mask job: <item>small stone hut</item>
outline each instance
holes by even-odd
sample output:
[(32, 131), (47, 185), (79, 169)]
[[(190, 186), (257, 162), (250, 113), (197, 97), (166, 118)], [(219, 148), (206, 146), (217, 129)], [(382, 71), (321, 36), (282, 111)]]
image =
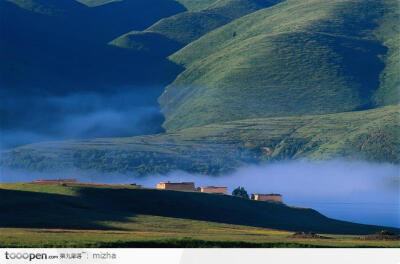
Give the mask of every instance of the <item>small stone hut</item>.
[(220, 194), (227, 194), (227, 187), (215, 186), (208, 186), (204, 187), (201, 187), (200, 190), (203, 193)]
[(167, 181), (169, 182), (161, 182), (158, 184), (157, 185), (157, 189), (169, 190), (186, 191), (195, 191), (195, 186), (194, 182), (183, 182), (175, 183), (171, 182)]
[(260, 201), (273, 202), (282, 203), (282, 195), (278, 194), (254, 194), (254, 198), (252, 199)]

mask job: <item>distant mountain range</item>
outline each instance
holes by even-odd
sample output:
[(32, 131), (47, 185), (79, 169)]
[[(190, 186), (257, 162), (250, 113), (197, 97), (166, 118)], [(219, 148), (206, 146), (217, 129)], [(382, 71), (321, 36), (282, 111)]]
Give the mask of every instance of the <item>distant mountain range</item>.
[[(116, 94), (133, 93), (135, 97), (146, 98), (146, 106), (160, 107), (163, 118), (146, 117), (139, 125), (151, 127), (131, 134), (114, 131), (104, 135), (119, 138), (77, 140), (36, 144), (3, 151), (0, 163), (5, 167), (44, 170), (75, 168), (148, 174), (176, 169), (215, 174), (237, 167), (244, 163), (302, 158), (323, 159), (342, 157), (384, 162), (400, 163), (399, 135), (400, 41), (400, 6), (396, 0), (169, 0), (1, 0), (0, 5), (0, 58), (4, 63), (0, 64), (1, 106), (1, 131), (9, 133), (24, 130), (52, 135), (51, 139), (64, 138), (54, 126), (70, 109), (47, 103), (47, 98), (60, 98), (94, 93), (105, 98)], [(143, 106), (142, 99), (130, 99), (132, 109)], [(89, 106), (73, 111), (85, 113), (92, 102), (81, 102)], [(100, 135), (86, 132), (85, 138)], [(88, 131), (96, 131), (95, 125)], [(136, 137), (120, 138), (129, 135)]]

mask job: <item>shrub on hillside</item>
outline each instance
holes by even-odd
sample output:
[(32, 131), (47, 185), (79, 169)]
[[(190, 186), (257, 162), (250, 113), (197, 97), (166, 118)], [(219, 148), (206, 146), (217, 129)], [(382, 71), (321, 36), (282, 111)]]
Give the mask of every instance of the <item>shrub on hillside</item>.
[(239, 186), (238, 188), (237, 186), (237, 188), (233, 190), (232, 195), (235, 196), (247, 199), (249, 199), (249, 196), (247, 192), (244, 188)]

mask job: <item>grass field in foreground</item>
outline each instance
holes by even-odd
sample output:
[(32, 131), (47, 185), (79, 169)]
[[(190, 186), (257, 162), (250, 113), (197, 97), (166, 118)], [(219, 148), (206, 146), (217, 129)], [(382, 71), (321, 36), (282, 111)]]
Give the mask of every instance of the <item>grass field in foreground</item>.
[(307, 239), (291, 238), (292, 232), (237, 225), (224, 224), (212, 222), (144, 215), (138, 215), (129, 219), (129, 223), (113, 222), (103, 223), (115, 228), (115, 230), (88, 230), (33, 228), (0, 228), (0, 247), (400, 247), (400, 241), (363, 240), (359, 235), (324, 235), (327, 239)]
[[(400, 241), (364, 240), (362, 234), (374, 233), (382, 227), (362, 225), (329, 219), (311, 209), (290, 207), (282, 205), (253, 201), (222, 195), (212, 195), (188, 192), (164, 191), (144, 189), (123, 185), (42, 185), (25, 183), (27, 184), (0, 184), (0, 247), (400, 247)], [(295, 231), (315, 231), (320, 229), (326, 239), (291, 238)], [(398, 229), (388, 228), (392, 231), (399, 233)]]

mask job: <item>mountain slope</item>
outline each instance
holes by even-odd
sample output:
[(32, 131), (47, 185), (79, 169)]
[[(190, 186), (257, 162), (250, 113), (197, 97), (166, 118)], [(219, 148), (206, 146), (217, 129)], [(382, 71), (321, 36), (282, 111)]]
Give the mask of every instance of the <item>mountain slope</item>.
[(174, 133), (124, 138), (115, 138), (38, 143), (1, 152), (1, 163), (2, 168), (20, 169), (36, 171), (54, 171), (74, 169), (89, 170), (99, 170), (105, 172), (133, 173), (139, 175), (165, 173), (176, 169), (205, 174), (220, 174), (250, 163), (304, 158), (317, 160), (334, 158), (363, 159), (368, 161), (400, 163), (399, 106), (389, 106), (372, 110), (336, 114), (295, 117), (288, 117), (244, 120), (185, 129)]
[(269, 8), (260, 10), (238, 19), (209, 33), (188, 45), (170, 57), (172, 61), (186, 68), (166, 90), (159, 100), (166, 118), (164, 126), (168, 131), (226, 121), (263, 117), (332, 113), (370, 108), (375, 105), (373, 98), (380, 85), (379, 77), (385, 65), (380, 58), (387, 53), (387, 48), (376, 38), (375, 33), (382, 21), (382, 14), (388, 14), (394, 9), (380, 1), (365, 0), (357, 1), (288, 0)]
[[(165, 56), (169, 55), (205, 34), (235, 19), (263, 8), (271, 6), (282, 0), (219, 0), (207, 8), (200, 11), (191, 11), (183, 12), (167, 18), (162, 19), (142, 32), (132, 31), (110, 42), (110, 44), (123, 48), (146, 49), (156, 52), (163, 47), (162, 43), (170, 43), (165, 52)], [(167, 38), (170, 42), (158, 42), (156, 47), (150, 48), (155, 34), (160, 38)], [(169, 46), (175, 44), (175, 49), (171, 50)]]

